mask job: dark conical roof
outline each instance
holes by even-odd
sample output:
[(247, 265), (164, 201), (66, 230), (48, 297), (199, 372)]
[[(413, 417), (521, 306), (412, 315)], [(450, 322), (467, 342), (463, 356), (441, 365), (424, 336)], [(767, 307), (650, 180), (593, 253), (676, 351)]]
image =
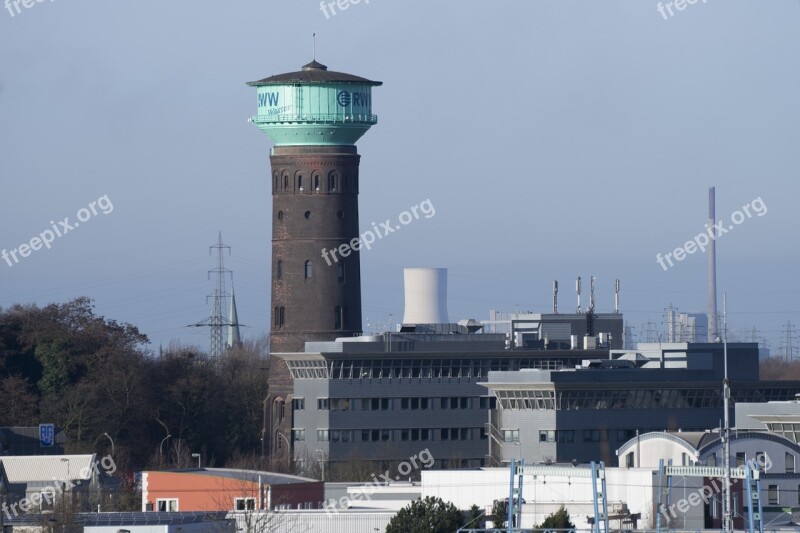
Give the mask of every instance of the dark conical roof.
[(374, 86), (380, 86), (383, 82), (370, 80), (359, 76), (338, 72), (328, 70), (328, 67), (314, 60), (303, 66), (300, 71), (293, 72), (275, 75), (256, 81), (246, 83), (250, 86), (281, 85), (297, 83), (349, 83), (366, 84)]
[(323, 70), (327, 71), (328, 70), (327, 66), (324, 65), (320, 63), (315, 60), (311, 60), (313, 61), (303, 66), (302, 69), (303, 71), (312, 70)]

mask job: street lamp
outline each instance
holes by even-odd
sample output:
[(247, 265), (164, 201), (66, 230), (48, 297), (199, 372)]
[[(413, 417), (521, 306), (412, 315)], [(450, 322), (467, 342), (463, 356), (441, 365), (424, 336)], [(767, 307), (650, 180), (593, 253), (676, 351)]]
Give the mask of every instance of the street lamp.
[(163, 457), (163, 445), (166, 440), (170, 438), (171, 438), (171, 434), (168, 434), (161, 442), (159, 448), (159, 453), (160, 457)]
[(201, 454), (199, 453), (192, 453), (191, 456), (192, 458), (196, 458), (198, 462), (198, 469), (202, 468), (201, 467)]
[(69, 492), (70, 490), (71, 485), (70, 478), (70, 463), (68, 458), (62, 457), (61, 459), (60, 457), (60, 462), (65, 462), (67, 467), (67, 476), (64, 484), (65, 486), (65, 492)]
[(321, 458), (317, 460), (320, 462), (321, 466), (321, 473), (322, 481), (325, 482), (325, 452), (322, 450), (319, 449), (315, 450), (315, 456), (318, 452), (321, 456)]
[(112, 456), (116, 455), (115, 454), (114, 440), (113, 442), (113, 440), (107, 432), (103, 432), (105, 433), (103, 435), (109, 439), (111, 443), (112, 449)]
[(291, 469), (291, 446), (288, 440), (284, 434), (283, 436), (283, 433), (279, 431), (277, 434), (282, 438), (283, 438), (287, 445), (287, 467)]

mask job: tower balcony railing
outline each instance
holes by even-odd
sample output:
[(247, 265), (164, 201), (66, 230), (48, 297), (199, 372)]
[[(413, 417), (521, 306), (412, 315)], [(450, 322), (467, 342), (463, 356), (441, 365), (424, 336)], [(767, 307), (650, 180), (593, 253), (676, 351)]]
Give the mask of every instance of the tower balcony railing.
[(346, 115), (338, 114), (305, 114), (301, 115), (289, 113), (289, 114), (257, 115), (251, 117), (250, 122), (257, 124), (350, 124), (372, 125), (377, 124), (378, 119), (377, 115), (367, 114)]

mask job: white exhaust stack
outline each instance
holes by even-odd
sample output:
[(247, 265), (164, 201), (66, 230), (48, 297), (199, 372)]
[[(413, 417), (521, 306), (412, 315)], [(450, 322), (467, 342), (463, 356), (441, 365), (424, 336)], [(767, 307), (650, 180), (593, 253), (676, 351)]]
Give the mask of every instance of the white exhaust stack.
[(405, 305), (403, 324), (449, 324), (447, 309), (447, 268), (404, 268), (404, 283)]

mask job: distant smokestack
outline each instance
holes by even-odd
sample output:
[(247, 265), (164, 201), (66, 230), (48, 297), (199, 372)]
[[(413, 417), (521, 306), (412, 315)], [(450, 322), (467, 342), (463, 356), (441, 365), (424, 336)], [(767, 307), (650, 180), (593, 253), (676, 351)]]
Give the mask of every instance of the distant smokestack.
[[(717, 302), (716, 279), (716, 261), (715, 238), (711, 238), (709, 249), (709, 282), (708, 305), (708, 342), (716, 342), (718, 337), (717, 322)], [(716, 224), (715, 207), (715, 187), (710, 187), (709, 192), (709, 228)]]
[(405, 309), (403, 320), (403, 324), (449, 324), (447, 309), (447, 268), (405, 268), (404, 275)]
[(553, 312), (554, 314), (558, 314), (558, 282), (556, 279), (553, 283)]

